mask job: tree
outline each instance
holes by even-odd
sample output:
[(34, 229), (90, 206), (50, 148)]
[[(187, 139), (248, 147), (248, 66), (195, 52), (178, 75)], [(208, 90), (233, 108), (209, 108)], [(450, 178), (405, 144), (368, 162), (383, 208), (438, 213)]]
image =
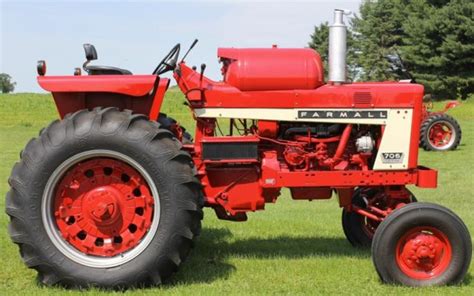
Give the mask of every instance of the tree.
[(11, 76), (5, 73), (0, 73), (0, 82), (1, 92), (4, 93), (9, 93), (13, 91), (15, 87), (16, 83), (11, 81)]
[[(474, 2), (470, 0), (366, 0), (361, 4), (359, 14), (351, 20), (348, 35), (348, 67), (351, 78), (376, 81), (406, 79), (406, 75), (390, 57), (400, 55), (407, 69), (411, 72), (418, 82), (424, 85), (427, 93), (431, 93), (434, 98), (467, 98), (474, 90), (474, 20), (472, 16), (474, 12)], [(311, 36), (310, 47), (319, 51), (327, 67), (328, 34), (329, 26), (325, 23), (315, 27), (315, 32)]]
[(405, 17), (402, 7), (406, 5), (403, 0), (397, 0), (387, 1), (382, 0), (378, 1), (366, 1), (361, 4), (360, 9), (360, 15), (356, 15), (351, 21), (352, 29), (354, 32), (354, 49), (357, 53), (355, 62), (360, 70), (360, 75), (361, 80), (370, 80), (374, 81), (393, 80), (401, 78), (393, 70), (393, 65), (387, 57), (396, 55), (397, 51), (397, 46), (401, 44), (404, 34), (402, 26)]
[(326, 22), (319, 25), (320, 26), (315, 26), (313, 34), (311, 34), (311, 40), (308, 44), (309, 47), (317, 51), (320, 55), (323, 63), (324, 71), (325, 76), (327, 77), (328, 71), (328, 60), (329, 38), (329, 27), (328, 22)]
[(466, 99), (470, 93), (474, 93), (474, 20), (472, 16), (474, 12), (474, 2), (466, 0), (434, 1), (417, 0), (412, 2), (409, 7), (409, 16), (402, 29), (406, 32), (406, 38), (401, 47), (407, 67), (412, 71), (418, 82), (424, 84), (428, 92), (432, 93), (434, 98), (459, 98)]

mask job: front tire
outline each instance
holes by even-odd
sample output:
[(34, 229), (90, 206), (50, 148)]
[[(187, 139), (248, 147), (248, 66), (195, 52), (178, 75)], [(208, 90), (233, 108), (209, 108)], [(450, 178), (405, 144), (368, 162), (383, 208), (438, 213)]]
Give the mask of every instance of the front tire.
[(430, 116), (422, 123), (420, 131), (420, 146), (427, 151), (442, 151), (453, 150), (457, 148), (461, 141), (462, 133), (459, 123), (452, 116), (442, 113), (444, 114), (434, 114)]
[(202, 200), (199, 181), (195, 178), (191, 157), (185, 152), (180, 150), (181, 145), (170, 132), (159, 128), (159, 124), (150, 121), (144, 116), (111, 108), (97, 109), (92, 111), (82, 110), (54, 122), (28, 143), (21, 155), (21, 161), (14, 166), (9, 182), (12, 189), (7, 193), (6, 212), (10, 217), (9, 232), (12, 240), (19, 245), (21, 256), (27, 266), (38, 270), (38, 280), (47, 285), (61, 285), (69, 287), (84, 287), (125, 288), (159, 284), (174, 273), (187, 256), (201, 227), (202, 211)]
[(422, 203), (413, 203), (405, 206), (397, 210), (383, 221), (376, 231), (372, 246), (372, 258), (376, 269), (382, 281), (391, 284), (399, 284), (416, 287), (425, 286), (435, 286), (461, 283), (468, 269), (471, 259), (472, 251), (471, 238), (467, 228), (458, 216), (448, 209), (436, 204)]

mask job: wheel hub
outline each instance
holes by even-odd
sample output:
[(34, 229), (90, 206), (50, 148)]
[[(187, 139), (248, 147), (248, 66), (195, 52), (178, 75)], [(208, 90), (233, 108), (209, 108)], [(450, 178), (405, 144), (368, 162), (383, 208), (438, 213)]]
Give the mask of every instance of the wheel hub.
[(429, 131), (429, 140), (431, 144), (435, 147), (439, 148), (443, 148), (448, 146), (451, 144), (453, 137), (453, 127), (449, 124), (445, 122), (439, 122), (432, 125)]
[(94, 158), (77, 163), (69, 169), (58, 183), (55, 194), (54, 207), (55, 220), (62, 237), (72, 246), (83, 253), (90, 255), (106, 257), (112, 257), (130, 250), (137, 246), (149, 230), (151, 226), (154, 209), (154, 201), (148, 185), (140, 173), (130, 166), (122, 161), (108, 158)]
[(105, 225), (113, 223), (120, 215), (120, 209), (118, 201), (123, 200), (123, 196), (121, 196), (121, 192), (112, 186), (102, 186), (92, 190), (85, 195), (84, 200), (84, 208), (86, 213), (88, 213), (89, 217), (95, 221), (96, 225)]
[(402, 272), (411, 277), (417, 279), (429, 279), (440, 275), (448, 268), (451, 257), (451, 246), (446, 236), (440, 230), (429, 227), (430, 228), (416, 228), (409, 231), (400, 239), (397, 245), (397, 249), (396, 260)]

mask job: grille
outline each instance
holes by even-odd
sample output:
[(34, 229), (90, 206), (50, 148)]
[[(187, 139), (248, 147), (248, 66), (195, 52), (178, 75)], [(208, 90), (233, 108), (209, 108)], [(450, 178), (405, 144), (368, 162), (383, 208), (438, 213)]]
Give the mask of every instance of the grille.
[(353, 101), (354, 105), (358, 106), (359, 105), (365, 106), (369, 106), (373, 103), (372, 100), (372, 96), (370, 92), (355, 92), (353, 96)]

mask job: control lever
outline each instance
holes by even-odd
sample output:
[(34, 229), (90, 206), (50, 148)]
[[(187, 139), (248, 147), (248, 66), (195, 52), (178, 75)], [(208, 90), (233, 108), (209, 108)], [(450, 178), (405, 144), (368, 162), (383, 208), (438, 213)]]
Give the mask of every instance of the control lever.
[(200, 88), (202, 83), (203, 77), (203, 75), (206, 68), (206, 64), (202, 63), (204, 64), (201, 64), (201, 68), (200, 79)]

